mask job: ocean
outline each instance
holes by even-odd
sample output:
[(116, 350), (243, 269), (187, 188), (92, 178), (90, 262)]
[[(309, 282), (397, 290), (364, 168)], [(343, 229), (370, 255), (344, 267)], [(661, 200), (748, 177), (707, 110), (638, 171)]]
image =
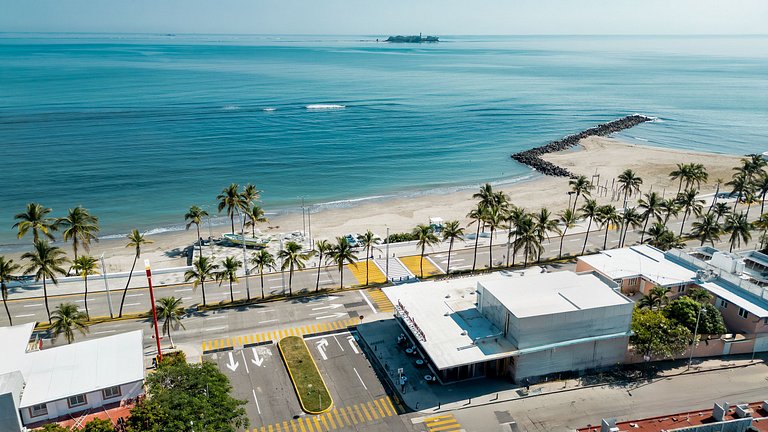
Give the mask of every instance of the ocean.
[(28, 241), (15, 239), (13, 214), (23, 211), (26, 202), (41, 202), (60, 216), (69, 208), (81, 204), (100, 217), (103, 236), (118, 236), (134, 228), (155, 232), (183, 229), (183, 215), (190, 205), (200, 205), (215, 213), (215, 196), (230, 183), (254, 183), (263, 191), (262, 202), (268, 213), (298, 211), (302, 199), (316, 209), (412, 195), (443, 193), (488, 182), (514, 182), (534, 174), (509, 158), (510, 154), (627, 114), (639, 113), (659, 118), (618, 135), (622, 139), (663, 147), (737, 154), (768, 151), (768, 37), (535, 36), (519, 37), (441, 36), (440, 43), (413, 45), (376, 42), (376, 36), (116, 35), (96, 34), (0, 34), (0, 159), (3, 163), (0, 198), (0, 251)]

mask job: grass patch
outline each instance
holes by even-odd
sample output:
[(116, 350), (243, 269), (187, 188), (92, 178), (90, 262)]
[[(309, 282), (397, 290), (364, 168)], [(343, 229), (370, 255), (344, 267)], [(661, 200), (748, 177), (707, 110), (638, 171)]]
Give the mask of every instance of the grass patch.
[(333, 405), (333, 401), (315, 362), (303, 338), (296, 336), (289, 336), (279, 341), (278, 347), (288, 370), (289, 374), (303, 410), (311, 414), (317, 414), (327, 411)]

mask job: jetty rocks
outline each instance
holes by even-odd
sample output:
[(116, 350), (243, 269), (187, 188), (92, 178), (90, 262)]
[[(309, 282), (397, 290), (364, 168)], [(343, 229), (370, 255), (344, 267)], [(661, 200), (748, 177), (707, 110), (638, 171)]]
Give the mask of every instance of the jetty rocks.
[(631, 128), (637, 125), (649, 121), (653, 121), (652, 117), (642, 115), (634, 114), (596, 126), (551, 142), (545, 145), (510, 155), (513, 159), (536, 170), (546, 175), (560, 177), (577, 177), (566, 169), (544, 160), (540, 156), (548, 153), (557, 152), (571, 148), (579, 144), (581, 139), (591, 136), (606, 136), (610, 134)]
[(421, 35), (407, 36), (397, 35), (399, 36), (391, 36), (386, 39), (385, 42), (396, 43), (422, 43), (426, 42), (430, 43), (435, 42), (439, 42), (439, 38), (434, 36), (430, 36), (422, 37)]

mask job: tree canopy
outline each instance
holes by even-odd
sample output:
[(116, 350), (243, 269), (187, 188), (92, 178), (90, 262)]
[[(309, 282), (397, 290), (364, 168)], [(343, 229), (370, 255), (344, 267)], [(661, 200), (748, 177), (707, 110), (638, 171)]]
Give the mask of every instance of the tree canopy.
[(695, 332), (697, 317), (700, 308), (703, 308), (699, 322), (698, 329), (698, 334), (724, 334), (726, 330), (720, 310), (710, 303), (703, 304), (688, 296), (684, 296), (670, 302), (664, 310), (666, 317), (684, 326), (691, 332)]
[(667, 317), (662, 311), (645, 308), (635, 308), (632, 319), (631, 329), (634, 333), (630, 340), (636, 352), (644, 356), (657, 357), (671, 357), (684, 352), (690, 340), (692, 333), (686, 327)]

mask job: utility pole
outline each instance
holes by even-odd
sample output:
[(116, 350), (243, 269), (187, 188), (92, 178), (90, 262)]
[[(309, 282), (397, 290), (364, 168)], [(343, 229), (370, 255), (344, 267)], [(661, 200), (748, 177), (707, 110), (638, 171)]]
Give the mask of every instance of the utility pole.
[(693, 354), (695, 346), (698, 329), (701, 313), (703, 310), (704, 306), (700, 304), (700, 308), (698, 312), (693, 340), (691, 344), (691, 351), (689, 356), (689, 360), (687, 368), (687, 370), (690, 369), (692, 361)]
[(386, 247), (385, 276), (386, 280), (389, 281), (388, 273), (389, 265), (389, 227), (387, 227), (386, 230), (386, 235), (385, 239), (386, 243)]
[(249, 269), (247, 260), (247, 256), (245, 239), (244, 232), (245, 214), (242, 214), (241, 225), (242, 251), (243, 249), (243, 264), (245, 272), (245, 282), (247, 295), (247, 299), (250, 300), (250, 296), (249, 281), (248, 277), (249, 275)]
[(104, 283), (107, 296), (107, 300), (110, 314), (110, 318), (114, 318), (113, 313), (113, 309), (110, 292), (108, 285), (108, 281), (106, 268), (104, 258), (104, 253), (102, 253), (100, 258)]
[(302, 234), (305, 238), (307, 233), (306, 230), (305, 209), (304, 204), (304, 197), (301, 197), (302, 220), (303, 227)]
[(145, 259), (145, 270), (147, 278), (150, 295), (153, 317), (155, 337), (157, 347), (158, 355), (157, 353), (158, 363), (162, 360), (162, 355), (159, 334), (157, 315), (156, 307), (151, 276), (151, 272), (150, 261), (147, 259)]

